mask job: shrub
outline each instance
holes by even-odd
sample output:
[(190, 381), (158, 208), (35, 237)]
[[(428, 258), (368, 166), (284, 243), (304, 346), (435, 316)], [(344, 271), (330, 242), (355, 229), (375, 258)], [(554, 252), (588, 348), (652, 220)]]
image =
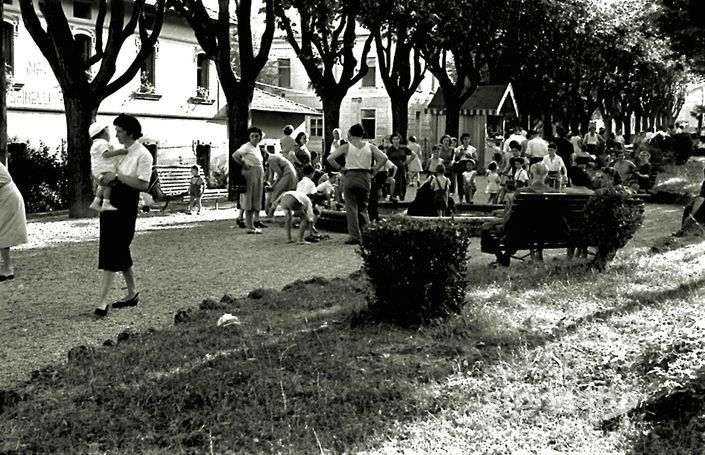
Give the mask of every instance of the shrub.
[(375, 296), (368, 302), (371, 315), (374, 319), (407, 326), (419, 324), (438, 318), (444, 318), (460, 312), (464, 304), (464, 296), (467, 283), (466, 274), (466, 260), (470, 237), (467, 227), (448, 220), (432, 219), (415, 219), (399, 216), (383, 220), (363, 230), (361, 252), (363, 267), (369, 277)]
[(34, 213), (68, 208), (68, 175), (65, 150), (50, 151), (49, 147), (41, 142), (38, 147), (34, 148), (22, 143), (8, 144), (9, 156), (9, 170), (13, 179), (24, 199), (27, 212)]
[(211, 174), (208, 178), (208, 188), (227, 188), (228, 180), (228, 169), (226, 165), (219, 165), (212, 170)]
[(591, 244), (597, 245), (597, 251), (593, 263), (598, 269), (603, 270), (609, 261), (613, 259), (619, 249), (624, 247), (641, 226), (643, 221), (643, 202), (637, 199), (626, 189), (620, 186), (616, 186), (598, 189), (595, 194), (588, 202), (585, 213), (587, 220), (586, 230)]

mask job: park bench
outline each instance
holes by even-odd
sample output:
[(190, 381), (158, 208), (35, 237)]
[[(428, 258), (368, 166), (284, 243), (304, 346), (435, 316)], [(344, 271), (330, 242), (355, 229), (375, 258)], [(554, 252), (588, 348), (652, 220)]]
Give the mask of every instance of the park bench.
[[(587, 234), (587, 219), (584, 212), (591, 195), (583, 195), (559, 193), (517, 193), (508, 213), (504, 217), (503, 229), (483, 228), (481, 234), (481, 251), (496, 255), (498, 265), (508, 266), (512, 257), (522, 260), (529, 254), (517, 257), (513, 255), (518, 251), (534, 249), (581, 248), (598, 246), (591, 243)], [(643, 200), (636, 198), (630, 203), (638, 204), (643, 211)], [(496, 224), (502, 224), (499, 220)]]
[[(188, 193), (191, 176), (191, 166), (185, 165), (155, 165), (153, 168), (153, 173), (159, 188), (158, 194), (155, 196), (155, 192), (149, 191), (156, 199), (162, 200), (166, 203), (161, 209), (163, 212), (168, 206), (170, 201), (174, 200), (183, 202), (188, 200)], [(203, 172), (202, 168), (200, 168), (200, 175), (206, 182), (206, 187), (202, 196), (202, 201), (213, 201), (217, 210), (220, 199), (227, 199), (228, 194), (227, 189), (211, 189), (207, 187), (207, 180)], [(155, 182), (150, 182), (150, 188), (155, 187)]]

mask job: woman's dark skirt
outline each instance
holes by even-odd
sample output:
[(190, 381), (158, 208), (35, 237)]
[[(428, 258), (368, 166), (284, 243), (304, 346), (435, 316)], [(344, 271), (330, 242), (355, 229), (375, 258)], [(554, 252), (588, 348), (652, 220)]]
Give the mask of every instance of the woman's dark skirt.
[(139, 191), (119, 182), (112, 188), (111, 203), (119, 210), (100, 213), (100, 227), (98, 269), (116, 272), (125, 271), (131, 267), (133, 263), (130, 251), (130, 246), (135, 234), (135, 228), (138, 210)]

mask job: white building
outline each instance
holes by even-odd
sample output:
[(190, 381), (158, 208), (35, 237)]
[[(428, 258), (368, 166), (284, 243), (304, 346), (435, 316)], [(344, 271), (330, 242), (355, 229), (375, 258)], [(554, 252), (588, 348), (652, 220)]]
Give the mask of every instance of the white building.
[[(139, 118), (145, 136), (142, 142), (158, 144), (158, 161), (162, 164), (184, 163), (190, 164), (196, 161), (195, 144), (210, 144), (213, 160), (227, 153), (227, 130), (223, 120), (212, 121), (226, 104), (214, 65), (202, 51), (188, 23), (173, 11), (167, 11), (161, 32), (153, 53), (143, 65), (141, 72), (128, 84), (102, 102), (98, 112), (98, 120), (110, 123), (119, 113), (129, 113)], [(53, 148), (64, 143), (66, 136), (66, 122), (61, 90), (48, 63), (24, 27), (19, 9), (18, 0), (4, 0), (3, 31), (4, 49), (8, 64), (12, 69), (12, 86), (7, 95), (8, 137), (10, 141), (36, 143), (41, 141)], [(93, 54), (95, 47), (95, 24), (98, 3), (87, 0), (63, 0), (64, 10), (74, 35), (84, 43), (86, 54)], [(302, 129), (310, 117), (319, 117), (314, 109), (304, 113), (300, 106), (290, 104), (285, 100), (276, 100), (270, 95), (256, 92), (253, 107), (260, 118), (268, 118), (269, 112), (275, 117), (283, 111), (295, 112), (298, 116), (286, 120), (297, 122), (295, 126)], [(116, 77), (132, 62), (139, 48), (139, 40), (136, 34), (124, 42), (117, 63)], [(100, 65), (95, 65), (92, 70), (97, 71)], [(107, 38), (107, 20), (105, 32)]]
[[(146, 137), (158, 143), (161, 150), (173, 150), (190, 151), (196, 141), (210, 143), (219, 148), (225, 143), (227, 134), (222, 125), (206, 123), (220, 109), (223, 100), (213, 64), (205, 57), (187, 23), (173, 12), (167, 12), (162, 30), (154, 51), (145, 63), (138, 77), (106, 99), (100, 107), (97, 119), (108, 122), (120, 113), (131, 113), (140, 119)], [(17, 0), (6, 1), (3, 22), (6, 55), (13, 72), (13, 87), (8, 93), (8, 138), (20, 141), (42, 141), (51, 146), (57, 146), (66, 136), (66, 125), (61, 91), (48, 63), (23, 25)], [(83, 0), (66, 0), (64, 10), (75, 37), (85, 43), (86, 52), (93, 53), (95, 44), (95, 18), (97, 14), (97, 3)], [(136, 34), (134, 39), (128, 39), (119, 53), (117, 76), (132, 61), (138, 49), (139, 41)], [(94, 65), (95, 72), (100, 65)]]

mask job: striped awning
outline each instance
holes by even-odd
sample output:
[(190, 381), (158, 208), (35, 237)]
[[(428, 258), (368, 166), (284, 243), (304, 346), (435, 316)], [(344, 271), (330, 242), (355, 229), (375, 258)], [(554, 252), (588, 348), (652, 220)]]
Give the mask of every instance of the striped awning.
[[(503, 85), (494, 85), (478, 86), (474, 93), (463, 104), (460, 110), (460, 114), (469, 116), (476, 115), (498, 115), (506, 113), (511, 113), (518, 117), (519, 113), (511, 83), (505, 86)], [(439, 88), (430, 102), (427, 109), (433, 114), (440, 115), (445, 113), (445, 101), (443, 97), (443, 91)]]

